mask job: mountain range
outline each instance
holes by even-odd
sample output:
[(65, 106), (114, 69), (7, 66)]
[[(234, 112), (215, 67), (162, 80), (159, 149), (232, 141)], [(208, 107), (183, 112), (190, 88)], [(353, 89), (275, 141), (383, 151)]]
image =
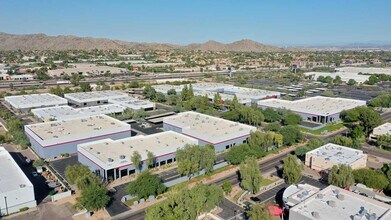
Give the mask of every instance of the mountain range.
[(73, 49), (82, 50), (90, 50), (94, 49), (107, 50), (111, 49), (116, 50), (166, 50), (177, 49), (201, 51), (219, 51), (256, 52), (277, 52), (285, 50), (278, 47), (267, 45), (251, 40), (246, 39), (226, 44), (214, 41), (208, 41), (204, 43), (194, 43), (186, 45), (180, 45), (164, 43), (148, 43), (132, 42), (102, 38), (81, 37), (68, 35), (50, 36), (43, 34), (32, 34), (20, 35), (4, 33), (0, 33), (0, 50), (75, 50)]

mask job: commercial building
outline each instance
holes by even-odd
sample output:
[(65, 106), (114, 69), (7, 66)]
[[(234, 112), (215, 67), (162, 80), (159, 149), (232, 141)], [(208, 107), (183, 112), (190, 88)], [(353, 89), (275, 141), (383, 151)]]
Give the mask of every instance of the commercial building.
[(283, 202), (285, 206), (292, 207), (298, 204), (298, 203), (302, 202), (310, 197), (320, 191), (320, 188), (307, 184), (299, 184), (295, 185), (291, 185), (286, 188), (283, 193)]
[(214, 146), (216, 152), (222, 151), (230, 148), (236, 145), (239, 145), (247, 142), (251, 132), (256, 131), (256, 127), (251, 126), (215, 117), (190, 111), (177, 114), (177, 115), (166, 117), (163, 120), (163, 126), (164, 130), (171, 130), (188, 136), (198, 140), (198, 144), (202, 146), (210, 144)]
[(289, 210), (289, 220), (310, 220), (321, 219), (344, 220), (348, 219), (355, 220), (386, 220), (391, 219), (391, 206), (387, 204), (375, 200), (337, 187), (331, 185), (298, 204)]
[[(194, 92), (194, 95), (201, 96), (207, 96), (209, 100), (209, 101), (213, 102), (215, 97), (215, 95), (219, 92), (203, 91), (198, 91)], [(219, 93), (220, 96), (222, 100), (222, 101), (223, 106), (226, 101), (231, 101), (234, 99), (234, 95), (224, 94), (226, 93)], [(251, 99), (241, 97), (237, 97), (239, 103), (247, 106), (251, 106)]]
[(348, 165), (353, 169), (357, 169), (366, 167), (367, 159), (367, 155), (363, 153), (363, 151), (350, 148), (330, 143), (313, 150), (306, 153), (305, 160), (305, 164), (312, 169), (319, 171), (330, 169), (335, 165), (343, 164)]
[(119, 139), (129, 137), (131, 136), (131, 130), (130, 125), (105, 115), (97, 115), (95, 116), (91, 116), (53, 122), (41, 123), (30, 125), (25, 125), (25, 132), (29, 139), (30, 140), (32, 149), (42, 158), (52, 158), (65, 153), (73, 154), (77, 152), (77, 145), (83, 143), (109, 138), (114, 139)]
[(224, 93), (228, 94), (235, 95), (239, 98), (244, 98), (251, 99), (252, 102), (255, 103), (260, 100), (274, 98), (280, 98), (281, 94), (280, 92), (271, 91), (267, 90), (256, 89), (252, 88), (238, 87), (234, 86), (236, 87), (229, 87), (224, 90)]
[(0, 147), (0, 164), (1, 168), (0, 177), (0, 216), (7, 215), (12, 213), (19, 212), (21, 208), (27, 207), (30, 208), (36, 207), (36, 202), (34, 192), (34, 187), (33, 185), (18, 165), (14, 160), (10, 154), (4, 147)]
[(391, 135), (391, 123), (385, 123), (373, 129), (373, 131), (371, 135), (370, 136), (371, 139), (375, 141), (376, 139), (377, 141), (377, 137), (381, 135)]
[(83, 92), (77, 93), (73, 93), (65, 94), (64, 96), (69, 102), (69, 103), (80, 107), (91, 106), (99, 105), (104, 104), (109, 104), (108, 100), (118, 98), (127, 97), (129, 96), (125, 93), (118, 92), (109, 90), (105, 90), (103, 91)]
[(351, 79), (355, 80), (358, 83), (363, 83), (369, 79), (369, 75), (364, 75), (352, 72), (346, 72), (340, 71), (342, 72), (308, 72), (304, 73), (304, 75), (309, 76), (313, 76), (312, 80), (317, 80), (319, 76), (325, 77), (329, 76), (333, 78), (334, 80), (337, 76), (341, 77), (341, 80), (346, 83)]
[(6, 96), (5, 99), (6, 103), (14, 110), (19, 112), (28, 113), (31, 109), (56, 106), (67, 105), (67, 100), (58, 96), (52, 94), (46, 93), (42, 94), (21, 95), (13, 96)]
[(179, 85), (172, 85), (166, 84), (163, 84), (159, 85), (155, 85), (151, 86), (155, 89), (156, 92), (160, 92), (166, 95), (168, 95), (168, 91), (171, 90), (175, 90), (176, 94), (180, 94), (182, 92), (183, 86)]
[(107, 104), (103, 105), (95, 106), (79, 108), (74, 108), (68, 105), (35, 109), (31, 110), (32, 114), (40, 121), (44, 122), (51, 121), (56, 121), (76, 118), (80, 117), (84, 117), (97, 115), (104, 114), (121, 114), (126, 108), (120, 105), (114, 104)]
[(196, 83), (191, 85), (194, 91), (206, 91), (215, 92), (224, 93), (226, 90), (234, 87), (233, 85), (220, 83)]
[(111, 103), (115, 104), (134, 110), (138, 110), (142, 109), (148, 111), (146, 110), (151, 110), (155, 109), (155, 103), (152, 102), (147, 100), (143, 100), (127, 96), (128, 97), (124, 97), (109, 99), (108, 102)]
[(358, 73), (365, 74), (382, 74), (391, 75), (391, 68), (385, 68), (367, 67), (342, 67), (338, 68), (334, 68), (337, 73), (343, 73), (341, 72), (348, 73), (353, 73), (360, 74)]
[(305, 120), (325, 124), (336, 121), (340, 119), (340, 113), (344, 110), (348, 110), (357, 107), (366, 105), (366, 102), (358, 100), (341, 98), (334, 98), (328, 97), (317, 96), (294, 101), (283, 100), (277, 99), (272, 99), (262, 100), (257, 102), (258, 107), (265, 109), (270, 108), (277, 110), (281, 109), (285, 109), (290, 110), (299, 115)]
[(171, 163), (175, 161), (175, 154), (177, 149), (189, 145), (195, 145), (199, 142), (194, 139), (172, 131), (168, 131), (146, 136), (140, 135), (117, 140), (105, 139), (78, 145), (78, 156), (79, 162), (87, 166), (94, 172), (106, 179), (117, 179), (131, 174), (136, 172), (136, 167), (134, 167), (131, 161), (131, 156), (136, 150), (141, 156), (142, 163), (141, 170), (146, 169), (147, 165), (143, 163), (148, 157), (147, 155), (150, 151), (154, 156), (154, 166), (159, 166)]

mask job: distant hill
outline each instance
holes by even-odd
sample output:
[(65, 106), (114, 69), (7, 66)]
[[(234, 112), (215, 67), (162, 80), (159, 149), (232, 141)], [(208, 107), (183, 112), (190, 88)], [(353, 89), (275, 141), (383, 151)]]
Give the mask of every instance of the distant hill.
[(57, 36), (50, 36), (43, 34), (37, 34), (19, 35), (3, 33), (0, 32), (0, 50), (72, 50), (70, 49), (87, 50), (97, 49), (106, 50), (110, 49), (119, 50), (127, 49), (136, 50), (151, 50), (149, 49), (160, 50), (180, 49), (189, 50), (214, 51), (229, 51), (248, 52), (252, 51), (257, 52), (274, 52), (283, 51), (283, 49), (273, 46), (265, 45), (255, 41), (249, 40), (242, 40), (226, 44), (214, 41), (209, 41), (205, 43), (195, 43), (184, 46), (180, 45), (161, 43), (145, 43), (131, 42), (101, 38), (80, 37), (74, 36), (65, 36), (61, 35)]

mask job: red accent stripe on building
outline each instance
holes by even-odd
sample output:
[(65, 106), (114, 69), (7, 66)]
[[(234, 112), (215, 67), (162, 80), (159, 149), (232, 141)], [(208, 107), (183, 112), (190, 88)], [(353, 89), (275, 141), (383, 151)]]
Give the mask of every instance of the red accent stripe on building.
[(99, 165), (91, 159), (84, 154), (79, 151), (77, 151), (79, 155), (80, 154), (91, 162), (93, 163), (102, 169), (105, 170), (104, 168)]

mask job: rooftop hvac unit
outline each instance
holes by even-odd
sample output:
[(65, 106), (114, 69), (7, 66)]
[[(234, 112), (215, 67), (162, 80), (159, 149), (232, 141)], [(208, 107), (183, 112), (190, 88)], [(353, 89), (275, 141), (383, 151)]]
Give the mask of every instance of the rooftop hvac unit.
[(125, 159), (125, 155), (120, 155), (119, 158), (122, 159), (120, 160)]
[(343, 194), (338, 194), (337, 197), (339, 200), (343, 201), (345, 197), (344, 196)]
[(329, 206), (332, 207), (336, 207), (336, 205), (335, 201), (331, 200), (329, 200), (328, 203)]
[(316, 198), (319, 199), (323, 199), (324, 195), (322, 194), (317, 194)]
[(313, 213), (312, 211), (312, 215), (315, 219), (319, 219), (320, 217), (319, 212), (314, 211)]
[(112, 158), (108, 158), (108, 162), (113, 162), (114, 160)]

